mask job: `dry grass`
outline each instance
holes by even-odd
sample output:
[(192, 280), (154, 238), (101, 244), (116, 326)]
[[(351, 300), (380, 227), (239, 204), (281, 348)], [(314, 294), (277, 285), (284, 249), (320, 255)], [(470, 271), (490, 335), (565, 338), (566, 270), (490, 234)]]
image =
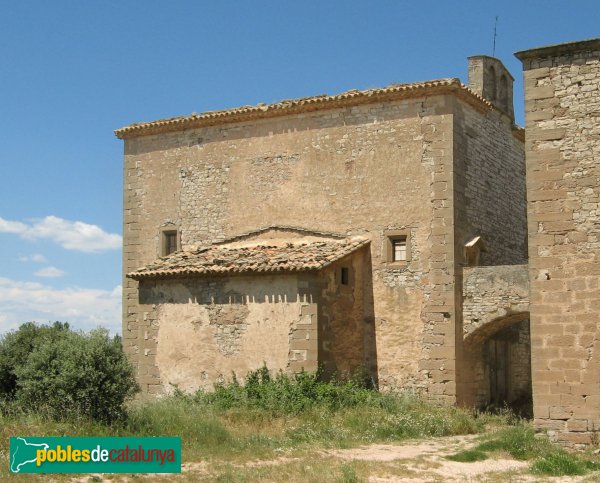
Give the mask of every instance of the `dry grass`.
[[(521, 474), (533, 462), (532, 469), (539, 474), (597, 474), (595, 458), (573, 456), (534, 436), (532, 429), (508, 415), (481, 414), (463, 409), (433, 406), (413, 395), (381, 393), (363, 388), (351, 382), (340, 384), (319, 382), (313, 375), (303, 375), (301, 379), (271, 378), (263, 372), (250, 387), (234, 384), (219, 387), (215, 393), (200, 393), (193, 396), (181, 395), (131, 406), (126, 420), (109, 425), (73, 417), (58, 421), (39, 415), (0, 408), (0, 460), (0, 480), (8, 477), (8, 436), (181, 436), (184, 473), (175, 478), (185, 481), (365, 481), (370, 478), (424, 478), (431, 481), (439, 480), (444, 471), (478, 474), (470, 466), (486, 456), (496, 462), (528, 460), (520, 466), (508, 465), (505, 470), (484, 461), (492, 469), (486, 477), (502, 479), (500, 475)], [(107, 475), (100, 480), (124, 481), (172, 480), (175, 476)], [(67, 475), (34, 477), (21, 475), (19, 481), (91, 481), (88, 476), (74, 478)], [(354, 448), (367, 445), (368, 458), (344, 457), (344, 448)], [(374, 457), (375, 444), (388, 446), (392, 454), (388, 460)], [(474, 436), (446, 439), (442, 437), (481, 434), (481, 441), (473, 441)], [(409, 440), (413, 448), (412, 453), (403, 444)], [(455, 462), (445, 459), (453, 453)]]

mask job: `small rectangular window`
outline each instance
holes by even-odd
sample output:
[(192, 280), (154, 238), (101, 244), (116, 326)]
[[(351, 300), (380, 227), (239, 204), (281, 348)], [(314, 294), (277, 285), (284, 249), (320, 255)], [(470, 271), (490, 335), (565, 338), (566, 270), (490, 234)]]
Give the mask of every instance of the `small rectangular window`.
[(341, 284), (344, 285), (348, 285), (349, 283), (349, 268), (345, 267), (342, 267), (341, 270)]
[(384, 232), (382, 260), (387, 263), (395, 263), (399, 265), (404, 265), (411, 261), (411, 233), (409, 229), (391, 229)]
[(406, 237), (401, 238), (392, 239), (392, 261), (407, 261), (407, 252)]
[(178, 250), (178, 246), (177, 233), (176, 231), (167, 231), (163, 233), (164, 240), (163, 238), (164, 245), (163, 256), (165, 256), (175, 252)]

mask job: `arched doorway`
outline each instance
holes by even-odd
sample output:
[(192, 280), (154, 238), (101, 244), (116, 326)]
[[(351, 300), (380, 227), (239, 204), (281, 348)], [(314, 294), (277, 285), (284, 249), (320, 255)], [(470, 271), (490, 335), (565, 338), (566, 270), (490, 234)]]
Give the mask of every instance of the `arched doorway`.
[(530, 417), (532, 413), (531, 364), (531, 349), (529, 325), (529, 313), (521, 312), (494, 319), (483, 324), (467, 336), (464, 341), (464, 361), (463, 368), (470, 383), (467, 388), (465, 400), (476, 407), (490, 409), (507, 407), (524, 417)]

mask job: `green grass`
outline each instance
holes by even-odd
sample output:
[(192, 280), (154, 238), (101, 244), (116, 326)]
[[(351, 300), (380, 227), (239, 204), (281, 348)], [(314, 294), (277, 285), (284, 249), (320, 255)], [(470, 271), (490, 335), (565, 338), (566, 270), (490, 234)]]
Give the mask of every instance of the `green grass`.
[[(183, 461), (205, 461), (235, 464), (256, 459), (272, 459), (291, 454), (302, 455), (318, 449), (349, 447), (377, 442), (390, 442), (413, 438), (479, 433), (498, 417), (478, 414), (464, 409), (433, 406), (413, 394), (383, 393), (365, 387), (359, 381), (331, 382), (320, 381), (318, 375), (303, 373), (294, 377), (279, 374), (273, 377), (265, 368), (250, 374), (244, 386), (234, 381), (216, 386), (214, 392), (199, 392), (190, 396), (180, 393), (157, 400), (130, 404), (126, 419), (107, 424), (71, 415), (58, 420), (53, 419), (42, 410), (38, 413), (24, 412), (13, 404), (7, 403), (0, 407), (0, 452), (8, 457), (8, 437), (16, 435), (125, 436), (181, 436)], [(347, 482), (353, 479), (351, 467), (340, 471)]]
[[(323, 382), (314, 374), (301, 374), (294, 378), (282, 374), (272, 377), (265, 368), (251, 374), (244, 386), (235, 381), (217, 386), (214, 392), (199, 392), (190, 396), (179, 393), (162, 399), (131, 404), (125, 419), (107, 424), (72, 415), (56, 420), (41, 413), (24, 412), (11, 403), (0, 404), (0, 459), (8, 461), (8, 436), (42, 436), (180, 436), (182, 440), (182, 461), (207, 464), (211, 472), (205, 480), (244, 481), (260, 479), (299, 481), (320, 481), (317, 474), (327, 475), (327, 481), (359, 481), (366, 478), (377, 464), (325, 460), (320, 451), (330, 448), (346, 448), (373, 443), (389, 443), (403, 440), (467, 434), (484, 434), (474, 448), (449, 456), (457, 462), (479, 461), (495, 454), (509, 454), (516, 459), (532, 461), (531, 472), (542, 475), (562, 475), (581, 474), (598, 469), (599, 463), (564, 451), (551, 444), (547, 439), (536, 437), (529, 425), (517, 422), (509, 414), (494, 415), (457, 408), (435, 406), (410, 393), (382, 393), (365, 387), (355, 380), (340, 382)], [(255, 461), (274, 461), (284, 458), (284, 464), (242, 466)], [(0, 479), (7, 477), (8, 464), (0, 465)], [(191, 482), (200, 476), (182, 475)]]
[(507, 453), (515, 459), (525, 461), (532, 461), (530, 471), (535, 474), (549, 476), (560, 476), (583, 475), (593, 471), (600, 470), (600, 462), (592, 460), (581, 454), (571, 453), (552, 443), (544, 436), (536, 435), (530, 425), (521, 422), (511, 427), (504, 428), (492, 434), (484, 436), (482, 441), (473, 448), (446, 457), (454, 461), (470, 462), (488, 459), (492, 453)]
[(600, 463), (586, 460), (579, 456), (574, 454), (568, 453), (564, 451), (556, 451), (537, 458), (532, 465), (531, 470), (534, 474), (553, 476), (567, 476), (584, 475), (591, 471), (595, 471), (600, 469)]
[(540, 454), (544, 454), (555, 447), (546, 438), (538, 438), (529, 424), (519, 423), (514, 426), (502, 429), (488, 438), (477, 446), (478, 450), (486, 452), (504, 452), (508, 453), (514, 458), (518, 460), (529, 460)]
[(464, 450), (453, 455), (448, 456), (447, 459), (454, 461), (461, 462), (473, 462), (485, 460), (489, 458), (489, 456), (487, 453), (477, 449), (472, 449), (468, 450)]

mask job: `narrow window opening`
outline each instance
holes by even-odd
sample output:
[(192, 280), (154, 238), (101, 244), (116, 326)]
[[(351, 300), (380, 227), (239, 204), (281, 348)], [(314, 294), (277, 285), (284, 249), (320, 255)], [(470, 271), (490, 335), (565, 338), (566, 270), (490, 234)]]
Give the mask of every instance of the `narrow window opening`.
[(497, 100), (496, 77), (496, 72), (493, 66), (488, 67), (488, 78), (487, 82), (488, 88), (488, 100), (495, 103)]
[(345, 267), (342, 267), (341, 270), (341, 284), (344, 285), (348, 285), (349, 283), (349, 268)]
[(178, 242), (177, 231), (164, 231), (163, 234), (163, 256), (166, 256), (177, 251), (178, 249)]
[(500, 79), (499, 98), (499, 102), (501, 106), (505, 111), (509, 111), (508, 90), (508, 82), (507, 77), (503, 74)]

